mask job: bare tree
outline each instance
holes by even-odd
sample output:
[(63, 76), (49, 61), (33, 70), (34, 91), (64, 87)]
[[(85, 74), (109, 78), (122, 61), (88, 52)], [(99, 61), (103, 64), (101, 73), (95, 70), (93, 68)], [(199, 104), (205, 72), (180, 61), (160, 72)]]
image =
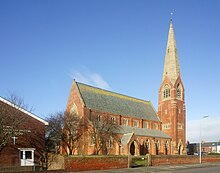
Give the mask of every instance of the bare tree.
[(59, 153), (60, 151), (60, 149), (62, 137), (64, 125), (64, 113), (62, 112), (58, 112), (54, 114), (51, 114), (47, 119), (47, 120), (49, 124), (46, 129), (45, 144), (46, 142), (46, 151), (49, 152)]
[(24, 101), (20, 98), (14, 94), (9, 94), (9, 98), (7, 100), (5, 99), (1, 99), (0, 104), (0, 153), (8, 143), (12, 142), (12, 138), (16, 136), (19, 136), (20, 134), (19, 130), (18, 130), (20, 125), (24, 122), (24, 118), (21, 117), (23, 116), (19, 116), (22, 114), (20, 110), (23, 109), (28, 109), (28, 106), (24, 104)]
[(65, 150), (66, 155), (70, 155), (74, 154), (77, 147), (77, 141), (79, 140), (82, 135), (83, 127), (84, 126), (79, 116), (76, 113), (62, 112), (61, 112), (51, 115), (48, 120), (49, 124), (47, 131), (47, 144), (48, 150), (52, 150), (56, 152), (59, 152), (61, 146), (63, 150)]
[(118, 131), (120, 130), (120, 126), (115, 122), (115, 119), (109, 116), (105, 115), (102, 116), (98, 115), (97, 117), (93, 117), (91, 121), (90, 120), (91, 124), (89, 130), (92, 142), (93, 142), (95, 151), (94, 152), (95, 155), (101, 154), (100, 152), (101, 150), (103, 155), (105, 155), (108, 153), (107, 148), (107, 146), (110, 142), (110, 145), (113, 144), (113, 140), (118, 141), (118, 137), (117, 132)]

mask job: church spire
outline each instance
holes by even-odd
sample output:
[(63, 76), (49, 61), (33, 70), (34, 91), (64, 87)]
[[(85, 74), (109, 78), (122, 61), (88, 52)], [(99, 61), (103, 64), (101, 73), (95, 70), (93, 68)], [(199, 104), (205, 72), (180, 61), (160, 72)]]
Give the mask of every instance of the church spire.
[(179, 65), (177, 52), (176, 43), (174, 32), (172, 21), (172, 17), (170, 20), (170, 25), (168, 37), (166, 52), (165, 58), (164, 69), (163, 76), (163, 80), (164, 80), (166, 76), (170, 79), (170, 81), (174, 84), (180, 73), (180, 69)]
[(186, 119), (185, 96), (185, 92), (180, 74), (180, 69), (177, 52), (173, 26), (172, 21), (172, 17), (170, 20), (170, 25), (167, 44), (166, 51), (165, 60), (164, 65), (163, 80), (158, 93), (158, 116), (162, 123), (162, 130), (170, 136), (172, 137), (172, 143), (171, 150), (172, 154), (186, 154)]

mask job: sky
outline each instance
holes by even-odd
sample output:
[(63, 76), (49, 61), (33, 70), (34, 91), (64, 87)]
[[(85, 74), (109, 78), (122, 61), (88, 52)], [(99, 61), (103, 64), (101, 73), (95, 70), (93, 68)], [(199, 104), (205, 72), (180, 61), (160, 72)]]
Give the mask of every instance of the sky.
[[(158, 99), (158, 91), (161, 84), (166, 45), (169, 27), (170, 13), (174, 13), (172, 17), (177, 46), (182, 78), (185, 89), (185, 98), (187, 114), (187, 139), (191, 142), (198, 142), (201, 123), (202, 140), (207, 141), (220, 141), (220, 133), (219, 127), (220, 123), (220, 94), (219, 90), (220, 80), (220, 19), (220, 0), (136, 0), (64, 0), (0, 0), (0, 75), (1, 82), (0, 89), (0, 96), (7, 98), (13, 92), (25, 101), (27, 105), (34, 108), (33, 113), (43, 118), (47, 117), (53, 113), (65, 110), (73, 79), (94, 86), (145, 100), (150, 100), (157, 111)], [(202, 119), (205, 114), (208, 118)]]

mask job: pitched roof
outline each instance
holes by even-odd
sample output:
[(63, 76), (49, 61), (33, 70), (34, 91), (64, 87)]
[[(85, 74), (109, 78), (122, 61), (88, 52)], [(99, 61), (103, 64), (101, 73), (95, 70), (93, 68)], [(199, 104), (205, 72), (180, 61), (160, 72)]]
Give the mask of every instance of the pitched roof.
[(136, 118), (147, 119), (145, 120), (159, 121), (157, 114), (150, 101), (146, 101), (139, 99), (120, 94), (113, 92), (94, 87), (84, 84), (77, 82), (76, 83), (77, 85), (82, 98), (86, 107), (88, 108), (111, 113), (126, 116), (130, 116)]
[(133, 132), (135, 135), (140, 136), (158, 137), (163, 138), (172, 138), (164, 132), (159, 130), (145, 128), (141, 128), (128, 126), (121, 126), (121, 127), (118, 133), (123, 134), (128, 134)]
[[(220, 142), (204, 142), (203, 144), (202, 142), (202, 147), (213, 147), (220, 146)], [(198, 146), (201, 144), (199, 143), (191, 143), (188, 145), (194, 145)]]
[(27, 115), (28, 115), (37, 120), (45, 124), (46, 125), (48, 125), (48, 122), (46, 121), (34, 114), (16, 105), (6, 99), (4, 99), (4, 98), (0, 96), (0, 101), (9, 105), (10, 106), (15, 108), (16, 109), (17, 109), (22, 112), (26, 114)]
[(124, 134), (121, 139), (121, 144), (124, 145), (128, 144), (131, 139), (131, 138), (133, 134), (134, 133), (126, 133), (128, 134)]

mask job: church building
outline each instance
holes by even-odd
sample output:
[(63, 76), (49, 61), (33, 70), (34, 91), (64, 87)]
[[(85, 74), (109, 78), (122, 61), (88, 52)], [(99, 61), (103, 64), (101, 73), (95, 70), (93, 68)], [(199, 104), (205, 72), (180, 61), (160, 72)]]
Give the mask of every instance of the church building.
[[(74, 81), (73, 81), (67, 105), (66, 112), (74, 112), (87, 121), (91, 121), (91, 117), (95, 117), (99, 120), (105, 116), (109, 116), (114, 122), (120, 126), (120, 130), (114, 132), (117, 133), (119, 140), (112, 141), (111, 145), (107, 145), (107, 154), (114, 155), (142, 155), (151, 154), (156, 155), (160, 154), (164, 155), (179, 154), (185, 154), (186, 131), (185, 120), (186, 118), (185, 113), (184, 90), (183, 84), (181, 78), (176, 46), (173, 27), (171, 19), (166, 52), (163, 76), (161, 86), (159, 90), (159, 98), (158, 113), (151, 103), (151, 102), (98, 88)], [(78, 149), (78, 154), (94, 154), (94, 146), (91, 140), (91, 136), (85, 130), (83, 138), (80, 142), (80, 149)]]

